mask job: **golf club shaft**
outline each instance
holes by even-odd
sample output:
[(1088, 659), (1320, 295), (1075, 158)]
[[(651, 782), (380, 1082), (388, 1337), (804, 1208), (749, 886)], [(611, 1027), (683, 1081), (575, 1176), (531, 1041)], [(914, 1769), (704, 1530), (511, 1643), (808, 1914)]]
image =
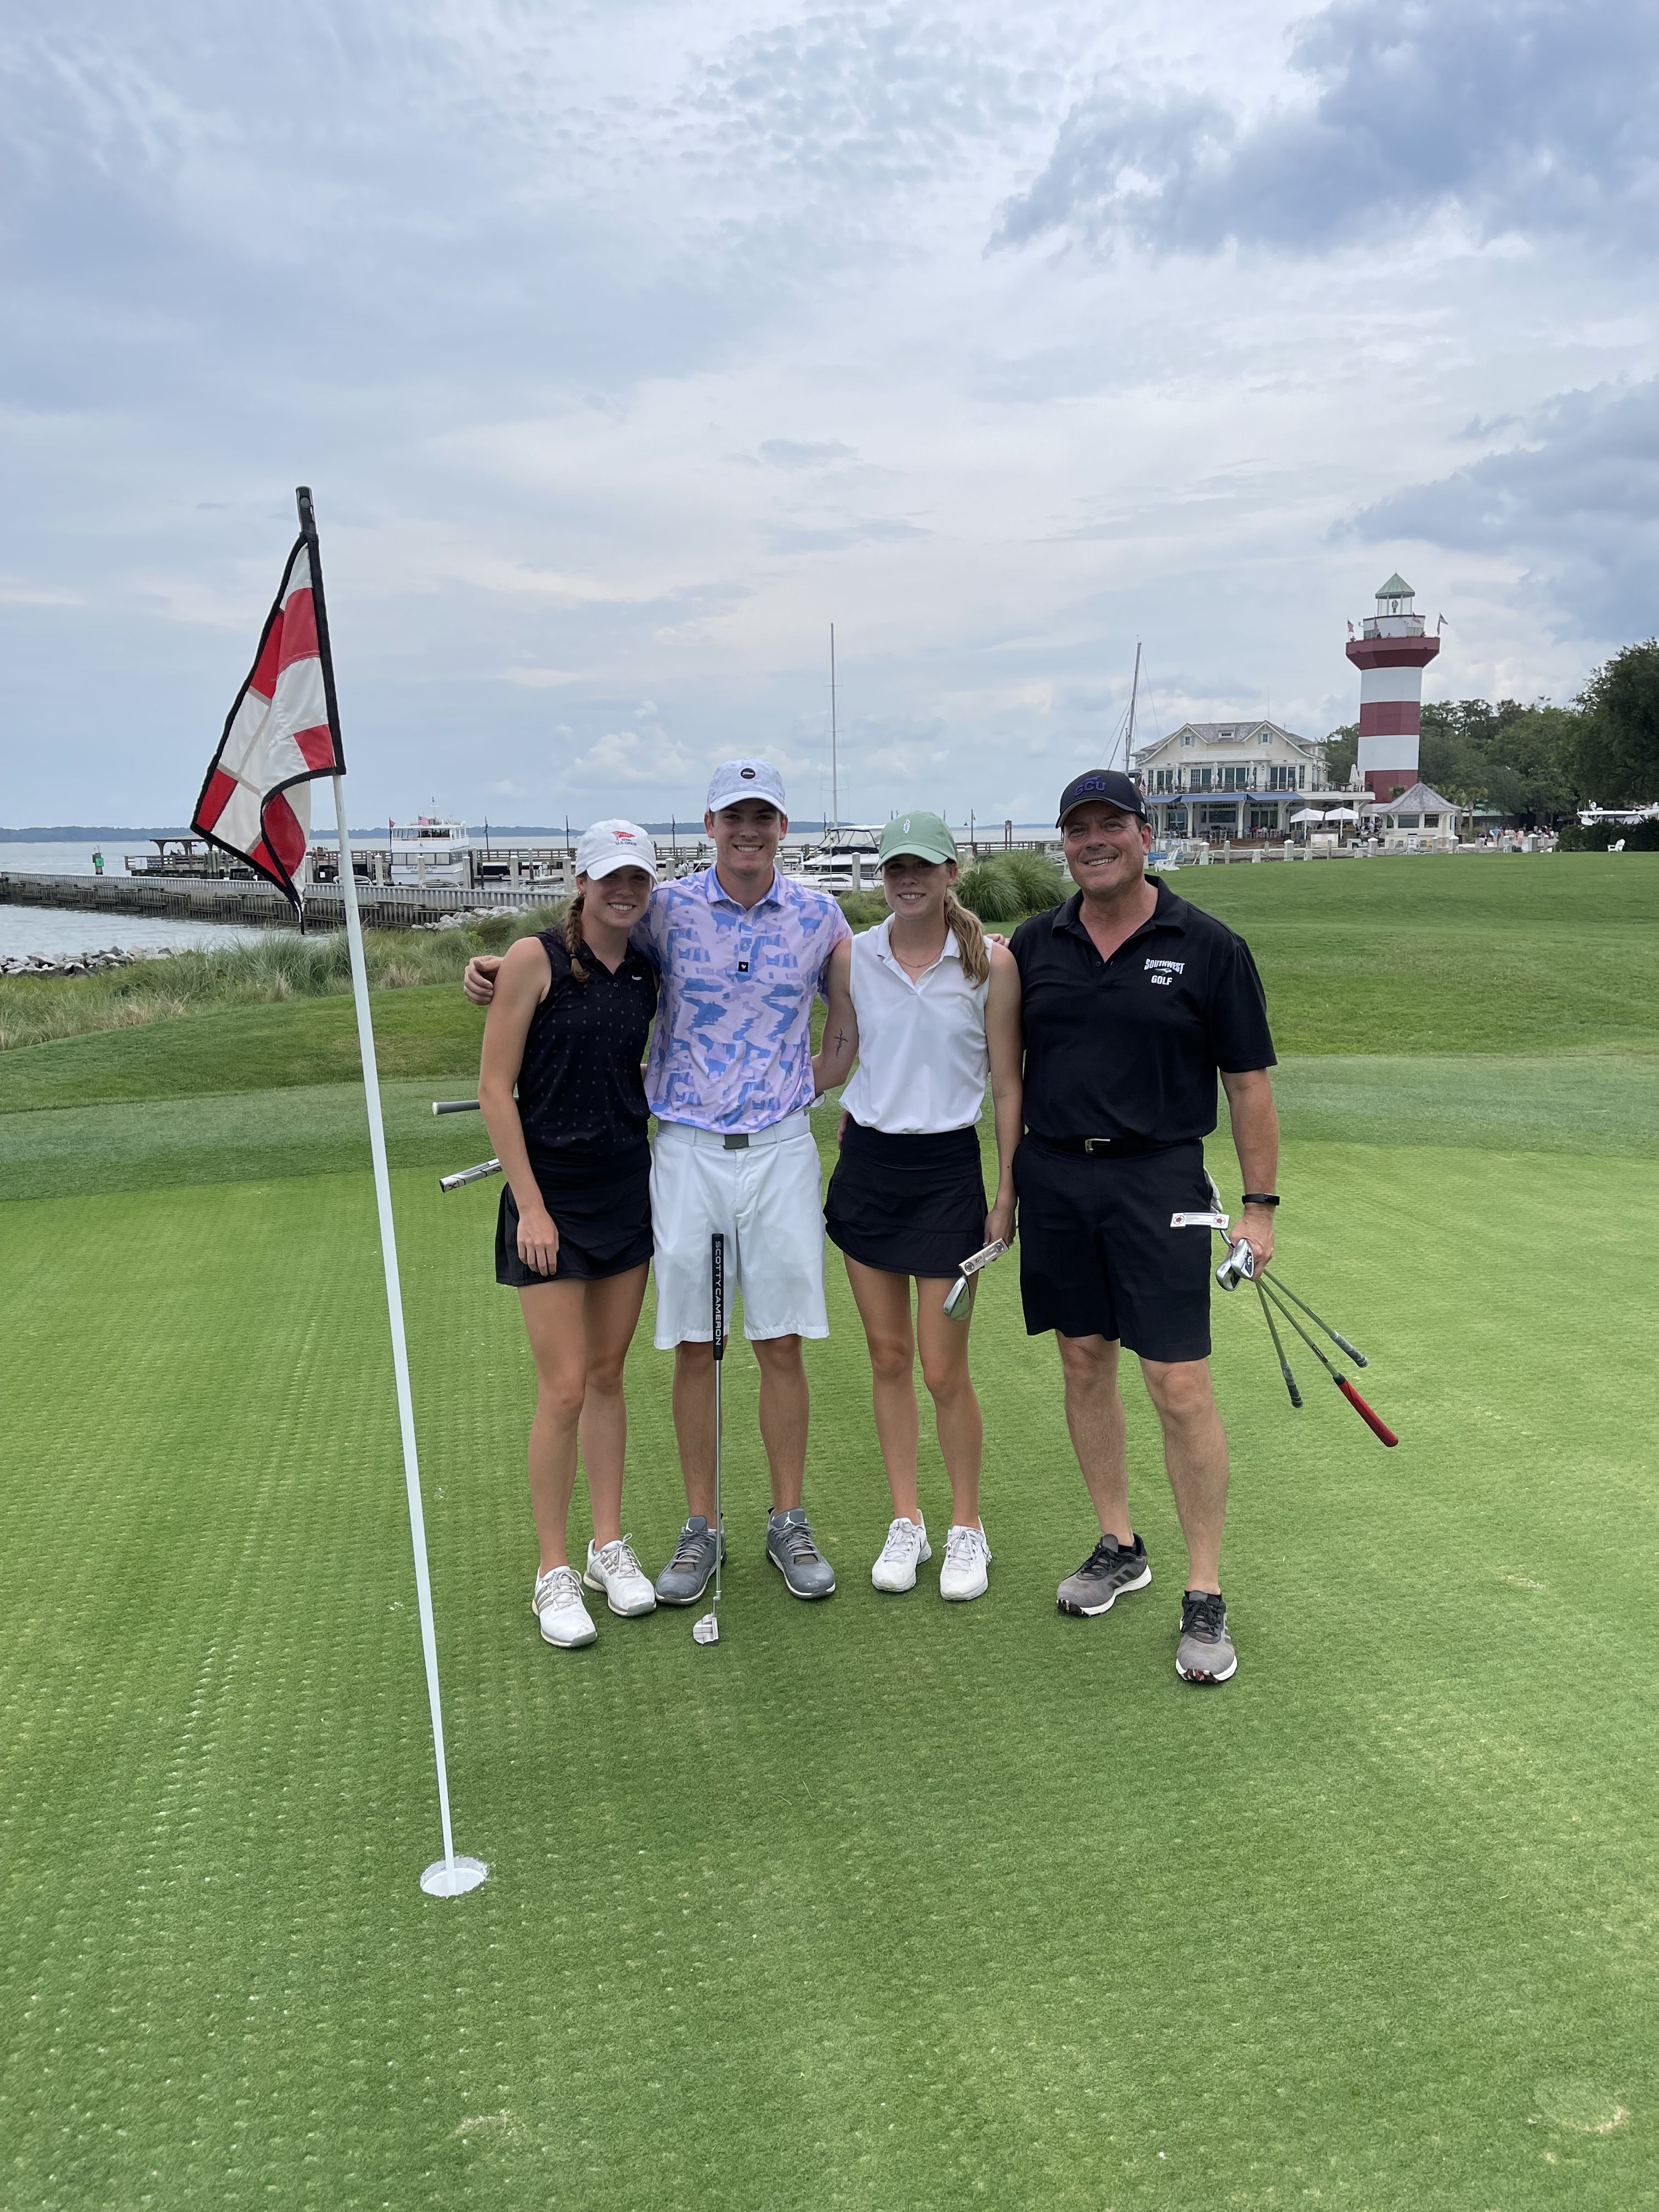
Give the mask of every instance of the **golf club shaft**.
[(1293, 1374), (1288, 1364), (1273, 1315), (1258, 1278), (1256, 1284), (1259, 1299), (1293, 1408), (1301, 1409), (1304, 1402)]
[[(1289, 1306), (1279, 1302), (1279, 1310), (1329, 1374), (1334, 1384), (1385, 1446), (1392, 1447), (1398, 1444), (1398, 1437), (1379, 1417), (1343, 1374), (1335, 1369), (1323, 1351), (1297, 1320)], [(1257, 1279), (1266, 1296), (1273, 1297), (1273, 1285)]]
[(497, 1158), (439, 1179), (440, 1192), (447, 1193), (501, 1172), (501, 1163)]
[(712, 1332), (714, 1375), (714, 1434), (715, 1486), (715, 1524), (714, 1602), (717, 1607), (721, 1595), (721, 1557), (723, 1547), (722, 1460), (722, 1378), (725, 1341), (724, 1283), (724, 1235), (714, 1231), (711, 1241)]
[(1279, 1277), (1273, 1278), (1276, 1288), (1290, 1299), (1305, 1314), (1341, 1349), (1362, 1369), (1369, 1364), (1364, 1355), (1342, 1334), (1326, 1322)]
[(442, 1101), (433, 1101), (432, 1110), (434, 1116), (452, 1114), (481, 1110), (480, 1103), (477, 1098), (470, 1099)]

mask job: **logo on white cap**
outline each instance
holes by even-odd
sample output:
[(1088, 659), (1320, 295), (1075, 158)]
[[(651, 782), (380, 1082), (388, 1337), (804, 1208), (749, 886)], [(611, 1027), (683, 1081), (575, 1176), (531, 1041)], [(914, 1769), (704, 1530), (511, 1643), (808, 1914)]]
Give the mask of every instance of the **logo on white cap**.
[(751, 781), (755, 779), (757, 772), (753, 767), (745, 766), (739, 770), (740, 776), (744, 780)]

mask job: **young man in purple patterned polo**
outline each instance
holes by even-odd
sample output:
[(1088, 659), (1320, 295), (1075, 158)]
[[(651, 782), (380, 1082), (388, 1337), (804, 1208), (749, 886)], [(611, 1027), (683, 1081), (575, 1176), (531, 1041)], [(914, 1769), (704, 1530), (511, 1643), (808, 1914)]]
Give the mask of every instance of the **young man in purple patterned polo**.
[[(795, 1596), (817, 1599), (834, 1592), (835, 1572), (817, 1546), (801, 1501), (810, 1405), (801, 1341), (826, 1335), (819, 1162), (808, 1118), (813, 1091), (810, 1029), (813, 998), (824, 994), (828, 959), (849, 927), (830, 894), (778, 873), (775, 860), (787, 824), (782, 781), (769, 763), (740, 759), (720, 765), (709, 785), (704, 825), (716, 848), (713, 868), (659, 885), (634, 940), (659, 963), (662, 987), (647, 1073), (647, 1096), (659, 1127), (651, 1177), (659, 1349), (674, 1349), (673, 1413), (689, 1510), (675, 1552), (655, 1585), (660, 1601), (689, 1606), (702, 1597), (714, 1568), (714, 1376), (709, 1272), (711, 1234), (724, 1232), (730, 1278), (743, 1295), (744, 1331), (761, 1366), (759, 1417), (773, 1491), (765, 1550)], [(487, 1002), (497, 962), (479, 957), (467, 969), (467, 995)]]

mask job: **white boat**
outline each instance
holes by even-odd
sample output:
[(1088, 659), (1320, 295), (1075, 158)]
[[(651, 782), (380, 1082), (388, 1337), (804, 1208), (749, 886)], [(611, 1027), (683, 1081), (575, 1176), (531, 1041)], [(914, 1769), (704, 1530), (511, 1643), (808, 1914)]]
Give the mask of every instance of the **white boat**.
[(462, 880), (472, 844), (465, 823), (453, 817), (418, 816), (411, 821), (389, 823), (391, 864), (393, 880), (412, 877), (417, 881)]
[(874, 888), (878, 880), (879, 838), (886, 824), (873, 825), (846, 825), (830, 830), (822, 842), (797, 859), (780, 861), (784, 872), (832, 892)]

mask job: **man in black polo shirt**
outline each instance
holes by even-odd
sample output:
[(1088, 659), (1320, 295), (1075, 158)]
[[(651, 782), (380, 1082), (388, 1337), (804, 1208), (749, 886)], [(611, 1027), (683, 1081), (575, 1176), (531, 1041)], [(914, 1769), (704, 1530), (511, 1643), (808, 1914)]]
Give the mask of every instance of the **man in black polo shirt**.
[(1217, 1075), (1226, 1091), (1244, 1190), (1241, 1233), (1263, 1264), (1272, 1255), (1279, 1130), (1267, 1071), (1275, 1062), (1260, 977), (1243, 939), (1143, 869), (1152, 837), (1143, 795), (1127, 775), (1093, 770), (1068, 784), (1058, 811), (1066, 866), (1079, 890), (1060, 906), (1020, 924), (1011, 941), (1022, 980), (1026, 1135), (1015, 1158), (1023, 1299), (1028, 1334), (1057, 1333), (1070, 1436), (1103, 1532), (1087, 1561), (1058, 1587), (1061, 1611), (1091, 1617), (1152, 1580), (1150, 1561), (1128, 1516), (1125, 1412), (1117, 1382), (1121, 1346), (1135, 1352), (1163, 1430), (1165, 1461), (1190, 1559), (1176, 1663), (1183, 1680), (1224, 1682), (1237, 1668), (1218, 1577), (1229, 1462), (1208, 1369), (1212, 1233), (1206, 1226), (1172, 1226), (1172, 1215), (1212, 1212), (1202, 1140), (1217, 1126)]

